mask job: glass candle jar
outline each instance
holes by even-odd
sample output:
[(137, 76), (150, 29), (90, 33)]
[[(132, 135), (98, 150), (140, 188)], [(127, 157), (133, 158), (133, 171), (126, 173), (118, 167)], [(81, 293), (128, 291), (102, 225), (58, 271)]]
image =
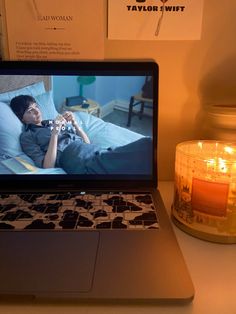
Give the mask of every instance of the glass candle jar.
[(175, 189), (174, 200), (172, 208), (172, 218), (175, 224), (183, 230), (193, 235), (203, 239), (215, 242), (228, 243), (236, 243), (236, 144), (213, 140), (211, 141), (191, 141), (178, 144), (176, 148), (175, 173)]

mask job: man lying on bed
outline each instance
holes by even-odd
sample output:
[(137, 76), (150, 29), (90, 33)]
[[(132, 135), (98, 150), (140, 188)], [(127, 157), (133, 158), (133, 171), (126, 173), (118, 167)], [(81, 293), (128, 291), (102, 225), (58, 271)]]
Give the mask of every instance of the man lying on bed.
[(24, 124), (25, 128), (20, 137), (20, 141), (23, 151), (34, 161), (35, 165), (41, 168), (45, 168), (62, 167), (67, 173), (76, 174), (137, 174), (150, 174), (152, 165), (151, 161), (152, 149), (152, 141), (150, 137), (145, 137), (124, 146), (113, 148), (103, 149), (97, 145), (90, 143), (88, 136), (82, 129), (76, 120), (72, 112), (68, 111), (58, 116), (53, 120), (42, 120), (42, 114), (34, 98), (27, 95), (20, 95), (12, 99), (10, 104), (11, 108), (16, 115)]

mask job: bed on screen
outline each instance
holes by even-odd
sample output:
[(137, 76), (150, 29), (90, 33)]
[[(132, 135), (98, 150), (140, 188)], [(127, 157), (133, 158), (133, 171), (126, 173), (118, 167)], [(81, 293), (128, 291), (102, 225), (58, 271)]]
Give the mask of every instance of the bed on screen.
[[(1, 76), (0, 79), (0, 174), (65, 174), (64, 170), (60, 168), (41, 169), (35, 166), (33, 161), (22, 151), (19, 138), (22, 131), (23, 125), (12, 111), (9, 105), (12, 98), (21, 94), (30, 95), (35, 98), (43, 114), (43, 119), (54, 119), (58, 114), (53, 101), (53, 92), (51, 89), (51, 81), (49, 76), (17, 76)], [(142, 137), (141, 135), (111, 123), (105, 122), (101, 119), (89, 114), (82, 112), (76, 112), (75, 115), (77, 120), (88, 135), (92, 143), (96, 143), (103, 148), (122, 146), (134, 141)]]

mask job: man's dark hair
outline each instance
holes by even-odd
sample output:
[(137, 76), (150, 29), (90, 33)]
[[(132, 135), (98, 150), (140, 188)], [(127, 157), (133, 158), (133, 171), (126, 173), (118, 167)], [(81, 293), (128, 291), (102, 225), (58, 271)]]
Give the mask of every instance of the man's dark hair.
[(20, 95), (13, 98), (10, 103), (10, 106), (12, 110), (22, 122), (23, 116), (25, 112), (29, 107), (32, 103), (36, 103), (36, 101), (32, 96), (28, 95)]

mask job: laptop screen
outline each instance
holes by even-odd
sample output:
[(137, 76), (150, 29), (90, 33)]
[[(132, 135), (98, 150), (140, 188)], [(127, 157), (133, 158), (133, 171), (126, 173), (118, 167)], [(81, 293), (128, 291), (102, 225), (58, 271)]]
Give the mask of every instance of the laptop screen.
[(12, 183), (19, 184), (23, 181), (30, 184), (66, 184), (92, 185), (97, 182), (111, 184), (115, 182), (129, 183), (150, 182), (156, 181), (156, 163), (158, 83), (158, 65), (153, 62), (119, 61), (105, 62), (9, 62), (0, 63), (0, 174), (1, 184)]

